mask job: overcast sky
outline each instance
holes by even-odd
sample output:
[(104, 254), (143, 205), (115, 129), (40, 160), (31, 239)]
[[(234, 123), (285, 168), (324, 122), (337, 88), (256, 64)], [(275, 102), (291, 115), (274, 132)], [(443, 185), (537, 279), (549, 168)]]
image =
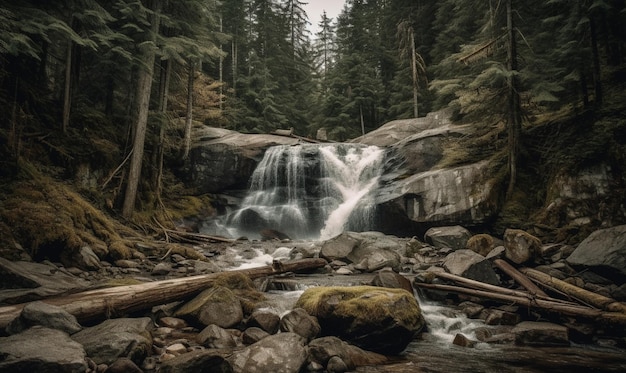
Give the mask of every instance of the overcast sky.
[(304, 8), (307, 14), (312, 25), (310, 27), (312, 34), (313, 38), (318, 30), (318, 25), (321, 19), (321, 16), (324, 10), (327, 12), (327, 17), (332, 18), (334, 22), (340, 13), (344, 6), (345, 2), (344, 0), (304, 0), (309, 2)]

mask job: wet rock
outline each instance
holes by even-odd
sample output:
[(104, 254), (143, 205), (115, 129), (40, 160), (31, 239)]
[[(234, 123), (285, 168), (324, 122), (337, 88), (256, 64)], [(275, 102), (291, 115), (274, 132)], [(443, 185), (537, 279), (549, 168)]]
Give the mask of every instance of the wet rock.
[(187, 320), (193, 324), (198, 324), (206, 326), (214, 324), (223, 328), (230, 328), (239, 324), (243, 318), (243, 312), (240, 301), (234, 293), (228, 288), (221, 286), (215, 286), (204, 291), (188, 302), (182, 305), (175, 313), (174, 317), (180, 317)]
[(316, 363), (322, 367), (327, 366), (332, 357), (338, 356), (346, 365), (349, 370), (354, 370), (357, 366), (375, 365), (384, 364), (388, 359), (383, 355), (361, 349), (361, 348), (351, 345), (334, 336), (329, 336), (315, 339), (309, 343), (308, 347), (309, 351), (309, 360)]
[(455, 345), (463, 347), (473, 348), (478, 343), (475, 341), (470, 340), (467, 336), (466, 336), (460, 333), (457, 333), (454, 338), (452, 343)]
[(522, 230), (516, 229), (506, 229), (504, 235), (504, 246), (506, 250), (505, 255), (507, 259), (516, 264), (523, 264), (532, 261), (540, 254), (542, 243), (538, 238)]
[(263, 330), (257, 327), (251, 327), (246, 329), (242, 335), (242, 340), (245, 345), (250, 345), (255, 343), (270, 335), (270, 334)]
[(458, 226), (436, 227), (428, 229), (424, 237), (426, 242), (436, 247), (443, 248), (450, 248), (454, 250), (465, 249), (470, 238), (471, 234), (468, 230), (463, 227), (456, 225)]
[(368, 286), (357, 286), (355, 287), (319, 287), (307, 289), (296, 302), (296, 307), (302, 307), (311, 315), (316, 316), (322, 328), (322, 334), (336, 336), (364, 349), (385, 354), (397, 354), (404, 350), (417, 333), (421, 331), (425, 324), (421, 311), (413, 294), (401, 289), (391, 289)]
[(518, 324), (521, 320), (521, 316), (517, 313), (509, 312), (502, 310), (494, 309), (488, 311), (488, 315), (485, 319), (485, 325), (514, 325)]
[(355, 269), (361, 270), (367, 272), (373, 272), (388, 266), (399, 272), (401, 259), (400, 253), (403, 249), (402, 245), (397, 241), (380, 233), (368, 232), (358, 233), (354, 232), (343, 232), (343, 233), (331, 239), (324, 242), (319, 255), (330, 262), (337, 260), (355, 264)]
[(334, 356), (329, 359), (329, 360), (327, 364), (326, 369), (329, 373), (343, 373), (349, 371), (348, 365), (338, 356)]
[(388, 270), (382, 270), (376, 273), (375, 277), (371, 280), (371, 285), (374, 286), (390, 288), (404, 289), (410, 293), (413, 293), (413, 288), (410, 281), (405, 277), (391, 270), (387, 269)]
[(282, 317), (280, 321), (280, 330), (283, 332), (292, 332), (297, 334), (309, 341), (319, 335), (321, 330), (320, 325), (317, 319), (309, 314), (303, 308), (294, 308), (294, 309)]
[(481, 255), (486, 257), (496, 246), (495, 239), (491, 235), (485, 234), (478, 234), (469, 238), (466, 245), (468, 249), (473, 251)]
[(181, 343), (182, 342), (177, 342), (165, 347), (165, 353), (177, 356), (187, 352), (188, 348), (187, 344)]
[(515, 336), (515, 342), (520, 345), (537, 346), (568, 346), (570, 345), (567, 327), (547, 322), (541, 322), (523, 321), (513, 328), (512, 332)]
[(182, 319), (173, 317), (161, 317), (158, 322), (160, 326), (166, 327), (174, 329), (182, 329), (188, 326), (186, 322)]
[(137, 262), (133, 260), (125, 259), (119, 259), (121, 260), (117, 260), (113, 263), (118, 267), (123, 268), (139, 268), (140, 266), (141, 265)]
[(52, 329), (60, 330), (71, 335), (83, 329), (74, 316), (70, 314), (62, 308), (42, 302), (37, 301), (26, 304), (17, 318), (10, 322), (6, 329), (8, 334), (17, 334), (33, 326), (38, 325)]
[(110, 319), (92, 327), (86, 328), (72, 336), (72, 339), (83, 345), (89, 357), (98, 364), (111, 364), (120, 358), (126, 357), (132, 359), (135, 363), (139, 363), (150, 353), (152, 346), (152, 340), (151, 336), (152, 322), (150, 318), (145, 317), (143, 318), (126, 318)]
[[(339, 268), (334, 272), (338, 275), (350, 275), (354, 273), (353, 271), (346, 267), (343, 267)], [(363, 266), (363, 268), (368, 268), (365, 266)]]
[(237, 346), (237, 343), (234, 338), (233, 335), (223, 328), (216, 325), (210, 325), (205, 328), (197, 335), (196, 339), (197, 343), (205, 347), (209, 348), (222, 349), (233, 348)]
[(268, 372), (281, 373), (298, 373), (304, 365), (307, 359), (307, 353), (305, 345), (306, 340), (295, 333), (286, 332), (269, 336), (254, 344), (247, 347), (242, 350), (236, 351), (228, 359), (232, 366), (235, 373), (264, 373)]
[(466, 249), (458, 250), (448, 255), (445, 259), (443, 266), (449, 273), (485, 283), (495, 285), (499, 285), (500, 283), (499, 279), (492, 267), (491, 262), (481, 255)]
[(248, 327), (258, 327), (270, 334), (274, 334), (278, 331), (279, 327), (280, 320), (280, 316), (273, 312), (265, 310), (255, 310), (248, 319), (247, 324)]
[(579, 269), (588, 269), (594, 272), (611, 279), (619, 285), (626, 283), (626, 225), (622, 225), (606, 229), (599, 230), (594, 232), (581, 242), (566, 260), (572, 266)]
[(233, 369), (231, 365), (226, 359), (223, 352), (212, 350), (200, 350), (196, 351), (191, 351), (163, 361), (159, 369), (159, 373), (187, 373), (191, 372), (214, 373), (232, 373)]
[(467, 301), (466, 301), (459, 304), (459, 307), (461, 310), (467, 317), (472, 318), (478, 318), (481, 313), (485, 308), (484, 306), (473, 302)]
[(163, 262), (157, 264), (152, 268), (151, 273), (154, 276), (160, 276), (169, 274), (172, 270), (172, 268), (171, 264)]
[(74, 341), (63, 331), (36, 326), (21, 333), (5, 337), (0, 337), (0, 371), (5, 372), (83, 372), (87, 369), (86, 352), (82, 345)]
[(143, 373), (143, 370), (138, 367), (133, 361), (127, 358), (120, 358), (111, 364), (103, 373)]

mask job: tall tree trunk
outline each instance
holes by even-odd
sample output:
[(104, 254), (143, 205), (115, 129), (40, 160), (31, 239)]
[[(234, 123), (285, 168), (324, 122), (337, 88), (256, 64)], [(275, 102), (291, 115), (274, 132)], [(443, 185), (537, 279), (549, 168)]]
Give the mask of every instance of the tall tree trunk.
[(413, 29), (411, 26), (409, 29), (410, 35), (409, 39), (411, 47), (412, 59), (412, 69), (413, 91), (414, 118), (418, 118), (418, 86), (417, 57)]
[(517, 176), (517, 170), (521, 131), (521, 114), (519, 90), (519, 84), (517, 76), (518, 65), (517, 60), (516, 33), (512, 15), (512, 0), (507, 0), (507, 29), (509, 42), (508, 49), (508, 68), (509, 72), (508, 93), (508, 153), (509, 183), (507, 191), (507, 198), (511, 197), (515, 187)]
[(68, 41), (66, 56), (66, 69), (65, 73), (64, 96), (63, 103), (62, 126), (62, 132), (65, 134), (69, 125), (71, 102), (71, 88), (72, 66), (72, 55), (73, 43), (69, 38)]
[(594, 91), (594, 106), (597, 108), (601, 106), (603, 99), (601, 77), (601, 69), (599, 52), (598, 45), (598, 40), (596, 23), (592, 15), (589, 16), (590, 24), (590, 34), (593, 59), (593, 69)]
[[(220, 112), (223, 108), (223, 73), (224, 59), (222, 55), (220, 55), (219, 58), (219, 81), (220, 85), (219, 92), (219, 106)], [(223, 20), (221, 14), (219, 17), (219, 21), (220, 33), (224, 32), (223, 31)], [(223, 51), (223, 46), (221, 42), (220, 43), (219, 48), (222, 53)]]
[(159, 105), (158, 109), (163, 117), (163, 121), (161, 124), (159, 132), (159, 141), (156, 161), (158, 165), (158, 169), (155, 182), (155, 188), (157, 195), (157, 200), (160, 200), (162, 189), (163, 162), (164, 156), (164, 146), (167, 123), (166, 114), (168, 102), (169, 87), (173, 62), (172, 60), (163, 60), (161, 63), (161, 71), (159, 93)]
[(191, 144), (191, 136), (192, 124), (193, 116), (192, 118), (193, 106), (193, 88), (195, 69), (195, 65), (193, 61), (189, 61), (188, 91), (187, 100), (187, 109), (185, 125), (184, 136), (184, 145), (182, 159), (185, 160), (188, 158), (190, 150)]
[[(148, 115), (151, 90), (154, 71), (155, 53), (155, 46), (146, 46), (142, 54), (141, 60), (143, 64), (138, 73), (136, 114), (135, 118), (133, 142), (133, 152), (130, 162), (128, 179), (122, 211), (122, 216), (129, 219), (134, 211), (136, 197), (141, 174)], [(160, 0), (153, 0), (153, 7), (155, 12), (152, 18), (151, 30), (148, 40), (155, 43), (159, 27)]]

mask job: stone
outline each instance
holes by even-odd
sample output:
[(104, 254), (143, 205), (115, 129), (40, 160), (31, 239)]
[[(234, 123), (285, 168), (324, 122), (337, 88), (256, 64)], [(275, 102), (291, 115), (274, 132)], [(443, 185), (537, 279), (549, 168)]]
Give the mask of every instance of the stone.
[(473, 302), (467, 301), (466, 301), (459, 304), (459, 307), (464, 314), (469, 318), (478, 318), (481, 313), (485, 308), (484, 306)]
[(166, 346), (165, 351), (166, 353), (171, 354), (177, 356), (179, 355), (187, 352), (187, 347), (185, 344), (178, 342), (179, 343), (174, 343), (168, 346)]
[(279, 327), (280, 320), (280, 316), (273, 312), (266, 310), (261, 309), (253, 311), (248, 319), (247, 324), (248, 327), (258, 327), (263, 330), (270, 334), (274, 334), (278, 331)]
[(308, 313), (317, 318), (322, 329), (322, 335), (333, 335), (343, 339), (350, 343), (367, 350), (385, 354), (397, 354), (403, 351), (406, 347), (422, 329), (425, 324), (420, 308), (413, 294), (401, 289), (392, 289), (368, 286), (355, 286), (353, 287), (316, 287), (305, 290), (296, 303), (295, 307), (301, 307)]
[(133, 361), (127, 358), (120, 358), (114, 362), (110, 365), (108, 367), (103, 373), (143, 373), (143, 370), (138, 367)]
[(78, 322), (76, 318), (60, 307), (48, 304), (40, 301), (27, 303), (16, 318), (8, 324), (6, 330), (8, 334), (17, 334), (33, 326), (38, 325), (49, 328), (63, 331), (70, 335), (79, 331), (83, 328)]
[(514, 325), (518, 324), (521, 320), (521, 316), (519, 314), (496, 309), (488, 310), (488, 314), (485, 320), (485, 325)]
[(620, 225), (615, 227), (599, 230), (592, 233), (580, 243), (566, 260), (572, 267), (579, 269), (587, 269), (603, 276), (611, 279), (619, 285), (626, 283), (626, 225)]
[(309, 314), (302, 308), (295, 308), (281, 318), (279, 327), (282, 332), (292, 332), (301, 336), (307, 340), (307, 342), (318, 336), (321, 330), (318, 320)]
[(128, 259), (119, 259), (114, 262), (115, 266), (122, 268), (139, 268), (140, 264), (136, 261)]
[(471, 340), (466, 336), (460, 333), (457, 333), (454, 338), (452, 343), (455, 345), (463, 347), (473, 348), (478, 343), (475, 341)]
[(245, 330), (242, 335), (242, 342), (246, 345), (250, 345), (255, 343), (270, 335), (269, 333), (257, 327), (250, 327)]
[(87, 245), (83, 245), (78, 251), (78, 253), (74, 253), (69, 250), (62, 251), (61, 256), (61, 262), (67, 267), (72, 267), (74, 266), (86, 271), (96, 271), (102, 268), (99, 257), (96, 255), (91, 247)]
[(331, 239), (324, 242), (319, 255), (331, 262), (337, 260), (355, 264), (355, 269), (361, 270), (367, 272), (372, 272), (386, 267), (390, 267), (399, 272), (401, 261), (401, 254), (404, 250), (403, 246), (396, 240), (381, 233), (375, 232), (364, 232), (360, 233), (352, 232), (344, 232), (339, 235)]
[(187, 373), (191, 372), (214, 373), (233, 373), (233, 368), (222, 352), (214, 350), (196, 350), (172, 357), (162, 362), (158, 372), (161, 373)]
[(216, 325), (210, 325), (205, 328), (197, 335), (196, 339), (197, 343), (208, 348), (222, 349), (233, 348), (237, 346), (237, 343), (234, 338), (233, 335), (223, 328)]
[(260, 341), (241, 350), (234, 351), (228, 360), (232, 366), (235, 373), (265, 373), (269, 372), (278, 373), (299, 373), (307, 360), (306, 340), (297, 334), (289, 332), (285, 332), (268, 336)]
[(72, 335), (72, 339), (84, 346), (85, 350), (90, 358), (98, 364), (111, 364), (120, 358), (126, 357), (138, 364), (149, 354), (152, 348), (152, 342), (151, 331), (153, 327), (153, 323), (150, 318), (144, 317), (142, 318), (127, 318), (109, 319), (95, 326), (86, 328), (76, 334)]
[(516, 229), (506, 229), (504, 235), (505, 258), (516, 264), (524, 264), (530, 262), (540, 255), (542, 244), (538, 238), (522, 230)]
[(471, 236), (468, 240), (466, 245), (468, 249), (473, 251), (485, 257), (496, 247), (494, 238), (488, 234), (476, 234), (478, 235)]
[(346, 372), (350, 370), (345, 362), (338, 356), (332, 356), (329, 360), (327, 364), (326, 369), (329, 373), (342, 373)]
[(174, 316), (183, 318), (193, 324), (206, 326), (214, 324), (223, 328), (231, 328), (242, 322), (243, 318), (243, 312), (240, 301), (234, 293), (228, 288), (221, 286), (214, 286), (204, 291), (188, 302), (184, 304), (176, 310)]
[(359, 366), (365, 366), (380, 365), (386, 363), (388, 360), (386, 356), (376, 353), (364, 350), (358, 347), (349, 344), (334, 336), (327, 336), (312, 340), (308, 345), (309, 353), (309, 360), (323, 367), (327, 366), (331, 358), (335, 356), (339, 357), (346, 365), (349, 370), (353, 370)]
[(512, 331), (515, 336), (515, 341), (517, 345), (540, 346), (568, 346), (570, 345), (567, 327), (547, 322), (542, 322), (524, 321), (515, 326)]
[(472, 234), (465, 228), (457, 225), (457, 226), (434, 227), (427, 230), (424, 237), (424, 241), (436, 247), (443, 248), (450, 248), (454, 250), (465, 249), (468, 241)]
[(83, 372), (87, 370), (86, 352), (82, 345), (74, 341), (63, 331), (36, 326), (17, 334), (0, 338), (0, 372)]
[(448, 255), (445, 259), (443, 266), (447, 272), (470, 279), (494, 285), (499, 285), (500, 281), (493, 268), (490, 261), (481, 255), (467, 249), (458, 250)]
[(371, 285), (374, 286), (390, 288), (404, 289), (410, 293), (413, 293), (413, 288), (410, 281), (405, 277), (391, 270), (382, 270), (377, 272), (371, 282)]
[(175, 329), (182, 329), (188, 326), (186, 322), (182, 319), (173, 317), (171, 317), (165, 316), (167, 317), (163, 317), (159, 318), (158, 323), (160, 326)]
[(157, 264), (152, 268), (151, 273), (154, 276), (160, 276), (169, 274), (172, 270), (172, 266), (168, 263), (162, 262)]

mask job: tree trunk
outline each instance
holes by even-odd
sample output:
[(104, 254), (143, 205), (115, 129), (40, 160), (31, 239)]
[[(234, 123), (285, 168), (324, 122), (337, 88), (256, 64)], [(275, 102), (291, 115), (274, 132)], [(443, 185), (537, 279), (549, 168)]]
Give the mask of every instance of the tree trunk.
[(512, 15), (512, 0), (507, 0), (507, 29), (509, 41), (508, 50), (508, 68), (509, 72), (508, 93), (508, 153), (509, 183), (507, 191), (507, 199), (511, 198), (516, 184), (520, 137), (521, 135), (521, 114), (519, 90), (519, 84), (517, 76), (518, 65), (517, 60), (516, 33)]
[[(327, 262), (323, 259), (304, 259), (292, 261), (276, 263), (272, 266), (241, 270), (152, 282), (135, 285), (121, 286), (87, 291), (66, 296), (56, 297), (43, 300), (43, 302), (61, 307), (66, 311), (75, 316), (80, 323), (90, 322), (148, 309), (154, 306), (190, 298), (212, 285), (216, 278), (225, 273), (241, 273), (253, 279), (286, 272), (308, 271), (325, 266)], [(25, 304), (0, 307), (0, 328), (4, 329), (21, 311)]]
[(494, 259), (493, 264), (495, 265), (527, 290), (533, 295), (536, 295), (544, 297), (548, 297), (548, 295), (544, 292), (522, 273), (520, 272), (503, 259)]
[(62, 126), (62, 132), (66, 133), (69, 124), (71, 104), (71, 87), (72, 65), (72, 56), (73, 42), (68, 39), (68, 42), (66, 56), (66, 68), (65, 75), (64, 94), (63, 103)]
[(598, 43), (597, 28), (593, 16), (589, 15), (590, 25), (590, 33), (593, 61), (593, 70), (594, 92), (594, 105), (597, 109), (602, 105), (603, 99), (602, 85), (601, 78), (601, 68), (599, 52), (598, 47)]
[(188, 71), (188, 86), (187, 105), (185, 126), (184, 133), (184, 142), (182, 159), (185, 160), (188, 158), (190, 150), (191, 144), (191, 136), (193, 117), (193, 89), (195, 69), (195, 65), (193, 61), (189, 61)]
[(413, 98), (414, 114), (414, 118), (418, 118), (418, 83), (417, 60), (417, 56), (416, 52), (414, 36), (412, 27), (410, 27), (408, 31), (410, 34), (410, 38), (412, 61), (412, 69), (413, 91)]
[(161, 124), (159, 132), (159, 141), (156, 160), (158, 167), (155, 184), (155, 188), (157, 195), (157, 200), (160, 201), (162, 190), (163, 163), (164, 155), (164, 146), (167, 123), (166, 115), (165, 114), (167, 110), (169, 89), (173, 60), (164, 60), (161, 64), (162, 69), (161, 70), (160, 84), (159, 111), (163, 117), (163, 121)]
[[(129, 219), (134, 211), (135, 203), (139, 182), (140, 181), (145, 139), (147, 128), (147, 123), (151, 90), (154, 71), (155, 53), (156, 46), (144, 46), (145, 49), (141, 60), (144, 66), (140, 67), (138, 75), (136, 113), (134, 126), (133, 147), (133, 153), (130, 162), (128, 179), (122, 211), (122, 216)], [(160, 0), (155, 0), (154, 5), (155, 12), (153, 16), (149, 41), (156, 42), (156, 37), (159, 27)]]

